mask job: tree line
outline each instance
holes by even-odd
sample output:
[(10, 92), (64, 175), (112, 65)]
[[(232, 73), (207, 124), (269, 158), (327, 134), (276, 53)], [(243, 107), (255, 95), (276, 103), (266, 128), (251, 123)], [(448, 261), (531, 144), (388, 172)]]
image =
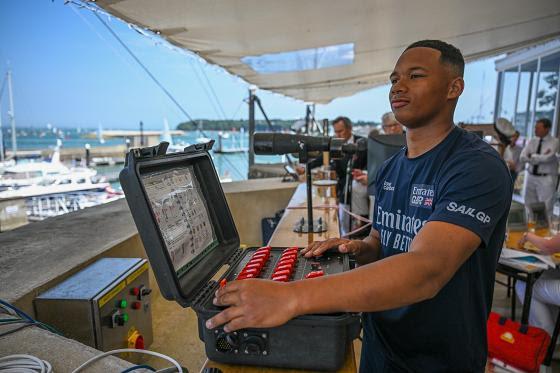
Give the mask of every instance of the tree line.
[[(244, 119), (236, 120), (222, 120), (200, 119), (194, 120), (198, 124), (198, 128), (195, 128), (192, 122), (183, 122), (177, 125), (177, 130), (190, 131), (200, 129), (206, 130), (227, 131), (234, 129), (238, 130), (241, 128), (248, 129), (248, 120)], [(288, 129), (295, 123), (297, 119), (270, 119), (275, 129)], [(268, 129), (268, 125), (264, 119), (257, 119), (255, 124), (258, 130), (264, 130)], [(379, 122), (369, 121), (359, 121), (354, 122), (354, 126), (367, 126), (379, 125)]]

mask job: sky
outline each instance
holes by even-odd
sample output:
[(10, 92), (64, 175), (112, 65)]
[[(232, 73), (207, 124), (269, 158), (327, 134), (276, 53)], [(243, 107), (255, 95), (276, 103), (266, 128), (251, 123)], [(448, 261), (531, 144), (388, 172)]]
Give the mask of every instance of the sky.
[[(63, 0), (0, 0), (0, 76), (2, 81), (8, 69), (12, 71), (15, 116), (17, 127), (41, 126), (96, 128), (101, 124), (104, 129), (136, 129), (141, 120), (148, 129), (162, 129), (164, 116), (173, 127), (187, 119), (89, 10), (65, 4)], [(249, 116), (247, 106), (243, 100), (247, 97), (249, 85), (242, 80), (185, 52), (172, 49), (165, 43), (142, 35), (118, 19), (103, 17), (108, 24), (151, 72), (181, 104), (193, 119), (245, 119)], [(493, 117), (497, 73), (494, 68), (494, 58), (468, 63), (465, 70), (466, 87), (456, 111), (455, 122), (491, 122)], [(379, 121), (382, 114), (390, 110), (388, 99), (389, 85), (384, 85), (348, 97), (336, 99), (329, 104), (316, 106), (316, 118), (320, 120), (345, 115), (356, 121)], [(257, 94), (260, 98), (269, 118), (295, 119), (305, 116), (305, 102), (258, 89)], [(3, 125), (8, 126), (8, 96), (5, 88), (0, 107)]]

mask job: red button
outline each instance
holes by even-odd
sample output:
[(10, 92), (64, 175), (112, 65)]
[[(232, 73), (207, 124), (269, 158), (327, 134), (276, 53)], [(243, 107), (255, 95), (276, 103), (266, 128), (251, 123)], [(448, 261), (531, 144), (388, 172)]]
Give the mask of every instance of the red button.
[(284, 259), (281, 259), (278, 264), (278, 266), (289, 264), (290, 265), (294, 265), (295, 261), (295, 259), (293, 258), (288, 258)]
[(241, 273), (237, 278), (237, 280), (241, 280), (246, 279), (253, 278), (256, 276), (253, 274)]
[(242, 273), (249, 274), (254, 274), (256, 277), (260, 271), (260, 269), (258, 268), (249, 268), (244, 270), (243, 269)]
[(284, 264), (286, 265), (280, 265), (276, 267), (275, 271), (288, 270), (291, 272), (293, 270), (293, 266), (289, 264)]
[(266, 262), (266, 258), (262, 257), (257, 257), (259, 258), (252, 258), (248, 263), (248, 264), (251, 263), (251, 264), (254, 263), (262, 263)]
[(131, 294), (135, 296), (137, 296), (140, 292), (139, 288), (137, 287), (131, 289)]
[(292, 258), (297, 259), (297, 254), (287, 253), (289, 254), (284, 254), (280, 256), (281, 260), (284, 259), (288, 258)]
[(291, 271), (286, 269), (282, 270), (278, 270), (273, 273), (273, 277), (279, 275), (284, 275), (289, 276), (291, 273)]
[(132, 303), (132, 308), (137, 310), (141, 308), (141, 303), (142, 302), (136, 301)]
[(284, 275), (280, 275), (276, 276), (273, 276), (272, 279), (274, 281), (287, 282), (288, 280), (288, 276)]
[(248, 263), (245, 267), (244, 269), (259, 268), (263, 267), (261, 263)]
[(310, 278), (313, 278), (320, 277), (324, 275), (324, 273), (321, 269), (320, 271), (313, 271), (309, 273), (304, 277), (308, 279)]

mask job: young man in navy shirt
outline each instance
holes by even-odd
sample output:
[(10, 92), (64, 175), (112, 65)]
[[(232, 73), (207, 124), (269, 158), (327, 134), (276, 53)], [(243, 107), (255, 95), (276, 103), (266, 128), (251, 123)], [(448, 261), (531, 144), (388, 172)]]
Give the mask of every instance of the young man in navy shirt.
[(442, 371), (483, 372), (486, 361), (486, 321), (491, 308), (496, 265), (503, 242), (512, 191), (511, 179), (506, 165), (492, 148), (477, 137), (455, 126), (453, 116), (458, 99), (463, 91), (464, 61), (459, 49), (440, 41), (427, 40), (412, 44), (401, 55), (391, 75), (390, 103), (397, 120), (406, 127), (407, 146), (383, 164), (376, 177), (376, 203), (371, 234), (363, 240), (332, 239), (311, 244), (304, 252), (307, 257), (319, 255), (329, 248), (355, 254), (360, 267), (348, 272), (309, 280), (283, 283), (261, 280), (235, 281), (218, 290), (214, 303), (229, 307), (207, 322), (207, 327), (213, 328), (223, 324), (226, 332), (249, 327), (271, 327), (280, 325), (297, 315), (343, 311), (363, 312), (364, 332), (360, 368), (361, 372), (435, 372)]

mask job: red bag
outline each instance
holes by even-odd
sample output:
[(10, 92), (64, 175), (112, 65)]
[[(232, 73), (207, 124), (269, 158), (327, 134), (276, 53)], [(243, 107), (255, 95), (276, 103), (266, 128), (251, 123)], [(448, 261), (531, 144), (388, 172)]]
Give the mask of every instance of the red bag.
[(538, 372), (543, 361), (544, 361), (551, 339), (547, 332), (540, 328), (523, 325), (501, 316), (495, 312), (491, 312), (487, 323), (488, 351), (490, 358), (495, 358), (513, 367), (529, 372)]

